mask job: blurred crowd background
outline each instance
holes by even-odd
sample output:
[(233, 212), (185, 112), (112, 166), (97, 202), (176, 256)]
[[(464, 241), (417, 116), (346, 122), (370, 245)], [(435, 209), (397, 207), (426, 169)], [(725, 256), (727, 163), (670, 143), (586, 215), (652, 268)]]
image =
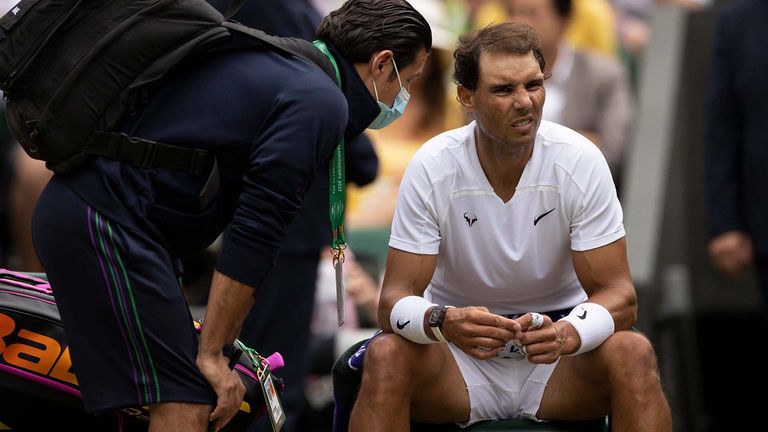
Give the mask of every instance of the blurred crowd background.
[[(637, 329), (648, 334), (658, 349), (664, 384), (672, 406), (676, 431), (734, 430), (738, 424), (751, 424), (759, 414), (759, 400), (745, 396), (762, 390), (766, 376), (759, 353), (766, 329), (765, 309), (757, 275), (765, 271), (767, 251), (750, 234), (750, 226), (768, 221), (751, 219), (735, 229), (745, 234), (728, 259), (712, 241), (720, 233), (712, 216), (729, 210), (725, 201), (752, 193), (736, 188), (714, 192), (706, 186), (713, 166), (726, 166), (739, 156), (706, 150), (713, 123), (741, 124), (745, 111), (766, 113), (767, 85), (742, 81), (726, 85), (734, 93), (729, 100), (719, 100), (712, 81), (718, 12), (730, 3), (761, 0), (409, 0), (432, 25), (434, 45), (421, 78), (413, 84), (411, 100), (403, 117), (388, 128), (367, 133), (380, 162), (377, 178), (365, 186), (350, 185), (345, 228), (350, 248), (346, 265), (347, 322), (337, 329), (335, 287), (328, 248), (296, 236), (287, 238), (280, 260), (312, 266), (290, 300), (300, 296), (314, 305), (314, 313), (293, 312), (276, 298), (256, 299), (260, 321), (250, 331), (262, 333), (265, 327), (283, 342), (266, 341), (253, 347), (260, 351), (285, 350), (287, 364), (299, 365), (287, 375), (288, 430), (330, 430), (332, 383), (328, 374), (334, 360), (347, 346), (375, 331), (378, 289), (385, 263), (389, 230), (400, 180), (411, 155), (430, 137), (471, 120), (460, 110), (451, 78), (453, 49), (459, 35), (494, 22), (516, 20), (528, 23), (539, 33), (548, 70), (544, 118), (566, 125), (588, 137), (605, 153), (624, 209), (631, 267), (641, 305)], [(38, 195), (51, 176), (42, 163), (26, 156), (0, 121), (0, 267), (29, 271), (44, 271), (35, 256), (30, 233), (30, 217)], [(234, 19), (274, 34), (312, 39), (319, 18), (342, 3), (336, 0), (249, 0)], [(186, 258), (185, 287), (193, 313), (203, 314), (216, 244), (199, 255)], [(719, 63), (751, 65), (753, 50), (734, 48), (737, 54)], [(725, 103), (741, 103), (753, 85), (761, 108), (729, 106)], [(762, 158), (750, 162), (768, 170), (768, 128), (762, 138)], [(285, 346), (295, 328), (307, 328), (308, 336), (294, 339), (295, 351)], [(765, 198), (768, 184), (757, 182), (747, 187)], [(768, 28), (758, 35), (764, 56), (768, 51)], [(5, 12), (16, 2), (1, 0), (0, 5)], [(224, 8), (227, 0), (209, 0), (215, 7)], [(768, 71), (742, 76), (768, 78)]]

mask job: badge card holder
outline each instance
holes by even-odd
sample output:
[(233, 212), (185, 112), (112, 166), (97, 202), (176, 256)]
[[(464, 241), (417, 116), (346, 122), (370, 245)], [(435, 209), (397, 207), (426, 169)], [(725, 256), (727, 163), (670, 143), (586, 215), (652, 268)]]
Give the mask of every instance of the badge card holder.
[(269, 417), (274, 432), (279, 432), (286, 421), (286, 416), (280, 400), (279, 394), (269, 369), (269, 362), (254, 350), (246, 347), (238, 341), (236, 341), (248, 356), (252, 363), (257, 369), (257, 375), (265, 402), (266, 410)]
[(280, 431), (286, 419), (285, 413), (281, 404), (277, 390), (272, 379), (272, 375), (266, 367), (264, 367), (259, 377), (262, 387), (268, 414), (271, 422), (273, 431), (278, 432)]

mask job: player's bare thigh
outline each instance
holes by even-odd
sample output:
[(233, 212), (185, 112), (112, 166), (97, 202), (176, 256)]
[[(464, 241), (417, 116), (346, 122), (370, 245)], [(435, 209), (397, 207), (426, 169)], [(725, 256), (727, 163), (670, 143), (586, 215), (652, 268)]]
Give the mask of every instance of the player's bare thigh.
[(470, 402), (466, 384), (454, 358), (446, 344), (432, 345), (438, 353), (441, 360), (440, 373), (435, 375), (435, 381), (429, 389), (425, 389), (423, 398), (416, 399), (412, 405), (412, 416), (414, 420), (426, 422), (440, 422), (463, 423), (469, 421), (470, 413)]
[[(470, 404), (465, 382), (453, 356), (445, 344), (422, 345), (413, 343), (397, 335), (385, 334), (375, 338), (366, 354), (366, 373), (371, 365), (376, 364), (380, 366), (386, 361), (387, 377), (379, 376), (378, 379), (388, 379), (392, 382), (398, 381), (397, 374), (410, 374), (409, 385), (411, 395), (411, 419), (418, 422), (433, 423), (452, 423), (469, 421)], [(402, 361), (408, 363), (397, 364)]]
[(562, 357), (549, 381), (543, 396), (537, 416), (542, 419), (551, 420), (586, 420), (598, 418), (607, 414), (610, 408), (611, 392), (609, 377), (612, 370), (621, 370), (623, 362), (628, 362), (636, 346), (644, 344), (645, 338), (638, 333), (630, 331), (622, 331), (616, 333), (595, 350), (576, 356)]
[(537, 417), (546, 420), (586, 420), (598, 418), (606, 414), (609, 406), (609, 396), (607, 374), (601, 373), (602, 367), (598, 365), (596, 350), (578, 356), (561, 358), (548, 383), (542, 398)]
[(562, 357), (545, 391), (538, 414), (542, 419), (555, 420), (582, 420), (600, 417), (608, 413), (610, 408), (612, 415), (621, 414), (621, 418), (626, 421), (632, 421), (633, 409), (640, 408), (658, 412), (665, 403), (659, 380), (657, 364), (652, 344), (643, 334), (633, 331), (619, 331), (610, 337), (598, 348), (587, 353), (572, 357)]

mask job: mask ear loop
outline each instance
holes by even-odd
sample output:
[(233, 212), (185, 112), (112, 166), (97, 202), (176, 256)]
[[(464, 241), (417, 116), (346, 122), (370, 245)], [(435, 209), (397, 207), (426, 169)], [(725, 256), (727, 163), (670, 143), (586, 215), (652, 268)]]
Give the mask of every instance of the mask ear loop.
[[(408, 90), (402, 84), (402, 83), (396, 63), (393, 55), (393, 64), (398, 80), (400, 87), (400, 92), (397, 96), (395, 101), (393, 104), (393, 108), (397, 103), (399, 99), (402, 103), (407, 103), (409, 98), (410, 98), (410, 94)], [(403, 106), (403, 110), (405, 109)]]
[(398, 69), (396, 65), (396, 63), (393, 55), (392, 63), (393, 61), (393, 66), (397, 76), (400, 87), (403, 88), (403, 86), (400, 78)]
[(375, 79), (372, 79), (375, 95), (377, 102), (380, 102), (378, 95), (377, 88), (375, 83)]
[[(393, 66), (401, 89), (403, 89), (403, 87), (402, 83), (396, 63), (393, 55), (392, 63), (393, 61)], [(373, 88), (374, 86), (374, 91), (377, 102), (381, 102), (380, 101), (378, 94), (377, 89), (375, 82), (375, 78), (372, 78)]]

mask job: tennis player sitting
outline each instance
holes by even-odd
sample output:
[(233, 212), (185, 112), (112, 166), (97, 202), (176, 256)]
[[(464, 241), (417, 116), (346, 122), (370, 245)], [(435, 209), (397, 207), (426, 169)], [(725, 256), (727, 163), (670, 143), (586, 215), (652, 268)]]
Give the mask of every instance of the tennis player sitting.
[(387, 266), (378, 317), (385, 333), (373, 339), (366, 350), (362, 386), (350, 421), (350, 431), (406, 431), (410, 422), (470, 424), (489, 419), (587, 420), (610, 414), (614, 431), (671, 431), (671, 413), (660, 383), (654, 349), (646, 337), (630, 329), (636, 320), (636, 295), (628, 267), (622, 212), (605, 158), (593, 143), (570, 129), (540, 119), (545, 98), (545, 66), (534, 31), (524, 24), (506, 23), (488, 27), (461, 38), (455, 54), (455, 73), (460, 103), (476, 119), (470, 125), (441, 134), (426, 143), (413, 158), (403, 178), (393, 225)]

